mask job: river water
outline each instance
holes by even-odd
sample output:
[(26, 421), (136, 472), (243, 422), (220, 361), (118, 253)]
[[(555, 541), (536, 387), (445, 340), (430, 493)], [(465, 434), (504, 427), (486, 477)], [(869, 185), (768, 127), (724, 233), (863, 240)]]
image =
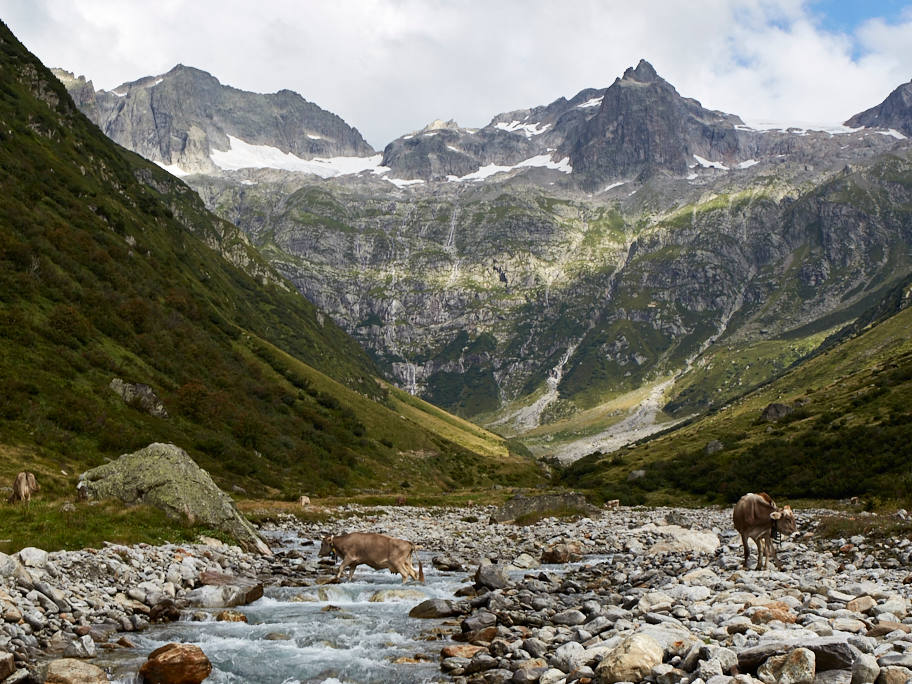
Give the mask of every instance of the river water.
[[(467, 583), (465, 573), (440, 573), (432, 567), (429, 554), (421, 554), (427, 583), (410, 582), (403, 587), (400, 576), (359, 565), (352, 582), (309, 587), (269, 587), (262, 598), (251, 604), (235, 608), (247, 616), (248, 623), (215, 621), (210, 615), (206, 621), (183, 620), (153, 627), (141, 633), (125, 635), (137, 648), (113, 653), (97, 663), (114, 669), (112, 680), (124, 684), (137, 684), (137, 672), (150, 651), (172, 641), (199, 645), (214, 666), (206, 684), (246, 683), (269, 684), (323, 683), (328, 684), (416, 683), (446, 681), (439, 669), (439, 652), (450, 640), (427, 640), (428, 635), (444, 621), (408, 618), (409, 610), (426, 598), (454, 598), (454, 591)], [(375, 602), (369, 600), (383, 590), (405, 590), (408, 595)], [(393, 663), (401, 657), (420, 662)]]

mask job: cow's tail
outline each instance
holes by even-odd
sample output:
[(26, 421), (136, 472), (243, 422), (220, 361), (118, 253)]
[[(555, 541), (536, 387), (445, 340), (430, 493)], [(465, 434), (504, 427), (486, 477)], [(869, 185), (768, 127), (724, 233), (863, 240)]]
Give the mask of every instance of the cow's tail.
[(418, 581), (425, 584), (425, 578), (423, 570), (423, 565), (420, 558), (417, 552), (420, 547), (412, 542), (410, 553), (410, 559), (413, 554), (417, 560), (419, 565), (418, 576)]

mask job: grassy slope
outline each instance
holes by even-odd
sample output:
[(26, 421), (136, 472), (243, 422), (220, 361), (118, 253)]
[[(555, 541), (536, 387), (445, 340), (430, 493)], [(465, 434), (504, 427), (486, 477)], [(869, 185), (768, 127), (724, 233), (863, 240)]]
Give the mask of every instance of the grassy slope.
[[(237, 482), (253, 493), (285, 496), (397, 485), (407, 476), (416, 487), (451, 488), (496, 482), (501, 473), (490, 453), (477, 453), (459, 443), (477, 438), (454, 427), (444, 436), (434, 431), (439, 417), (419, 410), (404, 431), (398, 414), (373, 400), (386, 401), (389, 393), (376, 382), (374, 366), (356, 344), (274, 274), (234, 227), (206, 212), (196, 194), (161, 169), (114, 145), (77, 111), (60, 83), (0, 24), (0, 256), (0, 375), (5, 379), (0, 404), (0, 483), (25, 466), (40, 473), (45, 496), (69, 496), (78, 471), (154, 441), (171, 441), (187, 449), (223, 486)], [(152, 385), (171, 415), (158, 419), (124, 403), (107, 387), (113, 376)], [(510, 481), (536, 481), (538, 474), (530, 461), (510, 465)], [(428, 467), (417, 470), (400, 454), (417, 451), (433, 454)]]
[[(769, 384), (688, 425), (623, 452), (589, 456), (573, 465), (565, 475), (565, 483), (591, 489), (607, 499), (618, 496), (626, 501), (671, 501), (691, 497), (702, 500), (732, 501), (745, 492), (764, 490), (781, 497), (832, 498), (860, 495), (908, 501), (912, 487), (912, 419), (908, 401), (912, 393), (912, 309), (905, 309), (879, 321), (862, 321), (855, 336), (830, 346)], [(762, 410), (773, 401), (794, 405), (794, 412), (777, 423), (759, 422)], [(909, 282), (895, 291), (896, 305), (905, 306), (910, 296)], [(711, 440), (719, 440), (725, 447), (715, 454), (707, 454), (705, 447)], [(644, 468), (646, 476), (628, 481), (630, 472)]]

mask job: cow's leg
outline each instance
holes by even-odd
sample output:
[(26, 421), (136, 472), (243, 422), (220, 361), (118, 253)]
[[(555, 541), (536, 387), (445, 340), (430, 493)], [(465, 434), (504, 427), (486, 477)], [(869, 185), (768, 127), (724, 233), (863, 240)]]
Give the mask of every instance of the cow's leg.
[(761, 570), (764, 558), (765, 550), (764, 551), (763, 538), (761, 537), (753, 537), (753, 539), (757, 548), (758, 558), (755, 567), (756, 570)]
[(768, 562), (770, 546), (770, 540), (765, 535), (758, 538), (758, 549), (760, 558), (758, 558), (758, 563), (757, 570), (764, 570), (768, 568)]
[(746, 570), (748, 568), (749, 556), (749, 539), (746, 533), (742, 532), (741, 536), (744, 552), (744, 561), (743, 566)]
[(356, 568), (358, 564), (357, 562), (353, 562), (349, 567), (349, 574), (348, 581), (351, 582), (353, 581), (353, 575)]

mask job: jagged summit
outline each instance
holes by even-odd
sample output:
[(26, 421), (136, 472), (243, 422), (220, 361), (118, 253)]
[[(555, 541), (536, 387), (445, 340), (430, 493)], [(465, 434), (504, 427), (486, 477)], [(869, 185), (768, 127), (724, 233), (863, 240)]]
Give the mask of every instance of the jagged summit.
[(457, 122), (452, 119), (445, 121), (440, 119), (436, 119), (424, 127), (420, 132), (425, 132), (443, 130), (458, 130), (459, 126)]
[(218, 79), (206, 71), (178, 63), (165, 74), (143, 77), (120, 85), (110, 91), (96, 91), (90, 81), (81, 80), (62, 70), (54, 71), (70, 91), (78, 106), (111, 138), (125, 147), (180, 174), (219, 171), (213, 153), (233, 151), (232, 139), (238, 140), (235, 157), (246, 156), (254, 166), (258, 157), (289, 155), (302, 159), (362, 156), (373, 154), (373, 150), (358, 132), (339, 117), (306, 100), (299, 94), (287, 89), (271, 94), (252, 93), (221, 84)]
[(651, 83), (661, 79), (652, 65), (644, 59), (641, 59), (635, 68), (629, 67), (626, 69), (621, 80), (628, 81), (632, 80), (642, 83)]

